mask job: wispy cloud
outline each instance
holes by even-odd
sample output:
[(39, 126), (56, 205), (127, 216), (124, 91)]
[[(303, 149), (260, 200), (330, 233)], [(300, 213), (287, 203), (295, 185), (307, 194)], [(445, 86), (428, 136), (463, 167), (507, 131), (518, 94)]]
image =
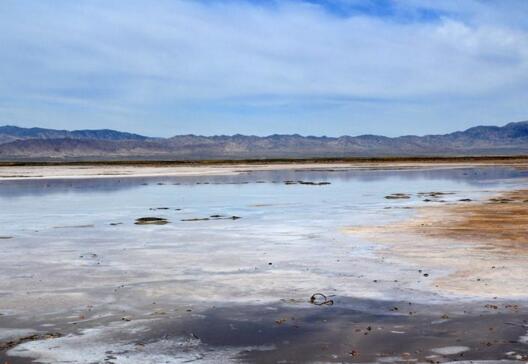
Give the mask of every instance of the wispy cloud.
[(243, 132), (250, 133), (295, 132), (325, 134), (372, 132), (391, 134), (447, 130), (480, 122), (505, 122), (523, 118), (528, 112), (528, 21), (521, 15), (528, 13), (528, 3), (524, 1), (434, 1), (430, 0), (358, 1), (352, 0), (259, 2), (255, 1), (50, 1), (4, 0), (0, 6), (0, 120), (71, 128), (108, 126), (126, 128), (158, 135), (182, 132), (217, 133)]

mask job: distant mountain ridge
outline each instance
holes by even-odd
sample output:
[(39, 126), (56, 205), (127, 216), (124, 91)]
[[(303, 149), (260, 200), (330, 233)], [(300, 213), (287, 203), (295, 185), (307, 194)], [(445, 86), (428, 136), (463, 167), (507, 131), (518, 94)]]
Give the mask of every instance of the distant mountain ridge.
[(334, 157), (446, 156), (519, 155), (528, 153), (528, 121), (507, 124), (503, 126), (478, 126), (462, 131), (439, 135), (388, 137), (373, 135), (330, 137), (322, 137), (294, 135), (273, 135), (262, 137), (241, 135), (215, 136), (180, 135), (169, 138), (152, 138), (136, 134), (109, 130), (77, 130), (73, 131), (9, 126), (0, 127), (0, 161), (33, 160), (122, 160), (145, 159), (177, 160), (224, 159), (303, 158)]
[(25, 128), (10, 125), (0, 126), (0, 145), (10, 141), (32, 139), (84, 139), (107, 140), (145, 140), (149, 138), (141, 135), (107, 129), (93, 130), (74, 130), (74, 131), (50, 129), (38, 128)]

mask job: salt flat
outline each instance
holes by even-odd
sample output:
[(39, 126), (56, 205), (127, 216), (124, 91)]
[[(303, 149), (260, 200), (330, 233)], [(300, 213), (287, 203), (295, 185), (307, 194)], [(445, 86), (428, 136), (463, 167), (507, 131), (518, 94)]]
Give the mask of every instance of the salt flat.
[[(419, 225), (428, 210), (428, 220), (471, 203), (475, 206), (527, 184), (528, 171), (524, 167), (492, 164), (484, 165), (463, 164), (375, 166), (336, 165), (232, 166), (205, 167), (204, 172), (185, 166), (173, 176), (164, 168), (161, 175), (140, 172), (116, 169), (116, 175), (105, 178), (82, 178), (77, 167), (56, 174), (44, 172), (49, 178), (6, 179), (0, 182), (1, 228), (0, 275), (2, 358), (12, 363), (41, 362), (99, 362), (178, 363), (187, 361), (210, 362), (386, 362), (476, 360), (524, 360), (528, 347), (522, 340), (527, 330), (523, 274), (528, 265), (524, 251), (516, 250), (510, 259), (499, 262), (493, 250), (477, 249), (474, 240), (449, 236), (428, 236), (402, 227)], [(493, 276), (459, 275), (460, 271), (495, 265), (504, 273)], [(165, 225), (136, 225), (137, 218), (155, 217), (167, 220)], [(309, 298), (315, 293), (324, 293), (333, 304), (313, 305)]]
[(66, 163), (27, 165), (23, 163), (13, 165), (9, 163), (0, 166), (0, 180), (39, 179), (60, 179), (148, 177), (181, 176), (224, 175), (240, 174), (246, 171), (306, 170), (373, 169), (407, 169), (432, 167), (436, 169), (443, 168), (482, 166), (490, 165), (513, 166), (520, 168), (528, 168), (528, 160), (524, 158), (508, 157), (504, 158), (457, 158), (413, 160), (402, 160), (372, 161), (358, 159), (354, 161), (316, 162), (305, 162), (292, 160), (288, 162), (282, 162), (222, 163), (218, 162), (200, 163), (142, 162), (114, 163), (110, 162), (71, 164)]

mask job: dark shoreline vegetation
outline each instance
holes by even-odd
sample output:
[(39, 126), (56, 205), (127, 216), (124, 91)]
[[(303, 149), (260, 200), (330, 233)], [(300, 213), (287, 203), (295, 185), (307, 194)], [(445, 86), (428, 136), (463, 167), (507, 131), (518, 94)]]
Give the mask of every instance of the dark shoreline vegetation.
[(0, 167), (49, 166), (156, 166), (163, 167), (166, 166), (204, 166), (215, 165), (274, 164), (303, 164), (318, 163), (322, 164), (341, 163), (356, 163), (360, 164), (375, 163), (452, 163), (475, 162), (528, 162), (528, 155), (504, 156), (498, 156), (455, 156), (433, 157), (361, 157), (339, 158), (283, 158), (261, 159), (222, 159), (192, 160), (92, 160), (66, 161), (62, 160), (44, 161), (0, 161)]

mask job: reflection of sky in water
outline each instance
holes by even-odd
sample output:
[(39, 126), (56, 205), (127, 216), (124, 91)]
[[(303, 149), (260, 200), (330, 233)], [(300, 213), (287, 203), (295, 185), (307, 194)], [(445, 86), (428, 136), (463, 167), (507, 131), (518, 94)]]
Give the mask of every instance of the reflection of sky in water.
[[(3, 223), (2, 235), (13, 234), (19, 229), (41, 229), (51, 226), (63, 225), (106, 224), (113, 221), (129, 223), (138, 217), (149, 215), (168, 217), (173, 223), (185, 218), (204, 217), (214, 214), (238, 215), (244, 217), (237, 224), (249, 225), (263, 223), (284, 222), (309, 226), (331, 224), (369, 222), (370, 214), (378, 214), (381, 207), (403, 205), (420, 201), (415, 195), (411, 200), (388, 201), (383, 198), (387, 194), (400, 192), (411, 193), (434, 191), (452, 191), (459, 192), (455, 197), (447, 196), (446, 200), (463, 198), (480, 189), (493, 189), (503, 187), (504, 180), (525, 177), (528, 173), (511, 168), (489, 168), (467, 169), (452, 169), (392, 171), (342, 171), (338, 172), (298, 171), (254, 172), (237, 176), (182, 177), (141, 179), (137, 178), (77, 180), (5, 181), (0, 184), (0, 218)], [(320, 186), (300, 185), (283, 185), (283, 180), (328, 181), (331, 185)], [(148, 211), (155, 207), (168, 207), (172, 210)]]
[[(385, 207), (403, 207), (422, 202), (416, 192), (452, 191), (457, 193), (445, 196), (446, 200), (474, 197), (486, 190), (504, 188), (505, 183), (514, 185), (528, 174), (511, 168), (478, 168), (398, 171), (255, 172), (234, 176), (163, 178), (133, 178), (88, 180), (6, 181), (0, 183), (0, 236), (13, 236), (13, 239), (1, 240), (0, 275), (5, 279), (0, 291), (42, 289), (75, 289), (81, 291), (96, 287), (112, 287), (124, 283), (134, 285), (146, 296), (159, 292), (193, 291), (190, 300), (221, 299), (228, 292), (229, 298), (247, 301), (294, 296), (304, 297), (316, 287), (339, 295), (400, 298), (407, 295), (401, 288), (416, 283), (415, 270), (382, 263), (376, 253), (376, 246), (359, 240), (355, 235), (343, 233), (342, 228), (351, 225), (385, 223), (406, 217), (412, 210)], [(162, 226), (134, 226), (134, 219), (145, 216), (165, 217), (172, 223)], [(372, 279), (399, 276), (400, 287), (372, 288)], [(204, 218), (215, 214), (241, 216), (240, 220), (180, 221), (191, 218)], [(330, 185), (284, 185), (283, 180), (328, 181)], [(9, 278), (24, 276), (28, 271), (40, 277), (40, 282), (10, 282)], [(398, 192), (413, 194), (409, 200), (386, 200), (385, 195)], [(88, 252), (97, 254), (97, 259), (89, 260), (78, 257)], [(166, 206), (169, 210), (150, 210)], [(174, 280), (186, 281), (175, 285)], [(111, 223), (123, 223), (114, 227)]]
[(25, 195), (36, 195), (74, 191), (86, 193), (97, 192), (111, 192), (126, 189), (134, 189), (140, 187), (144, 183), (159, 183), (193, 185), (197, 183), (216, 183), (220, 184), (265, 181), (270, 182), (274, 181), (279, 182), (286, 180), (329, 181), (334, 183), (343, 182), (351, 183), (351, 188), (357, 187), (357, 185), (372, 182), (382, 182), (390, 184), (397, 184), (396, 188), (405, 187), (404, 183), (419, 183), (419, 181), (427, 181), (435, 183), (444, 183), (441, 181), (479, 186), (496, 184), (497, 180), (502, 180), (523, 177), (528, 177), (528, 171), (507, 167), (482, 167), (478, 168), (423, 168), (412, 170), (357, 170), (308, 170), (255, 171), (237, 175), (215, 176), (148, 177), (150, 178), (135, 177), (121, 178), (49, 180), (8, 180), (0, 181), (0, 198), (7, 198)]

